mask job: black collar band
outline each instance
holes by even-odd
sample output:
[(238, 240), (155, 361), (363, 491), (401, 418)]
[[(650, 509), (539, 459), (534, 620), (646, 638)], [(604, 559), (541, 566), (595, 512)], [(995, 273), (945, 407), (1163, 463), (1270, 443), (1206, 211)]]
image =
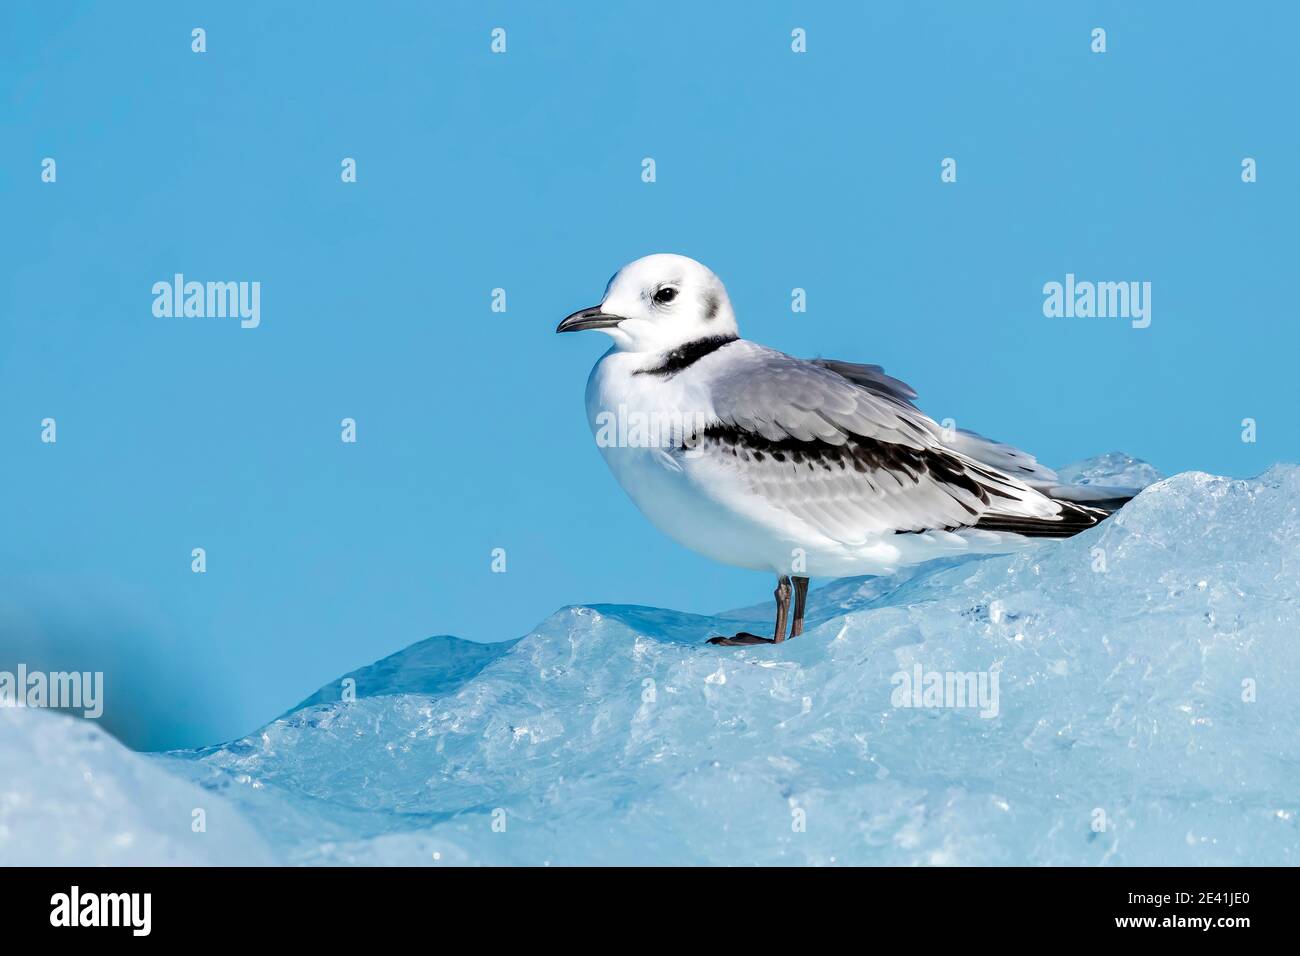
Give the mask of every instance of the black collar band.
[(739, 339), (737, 335), (720, 335), (693, 340), (665, 353), (660, 364), (640, 370), (634, 374), (650, 374), (664, 376), (669, 376), (690, 366), (704, 357)]

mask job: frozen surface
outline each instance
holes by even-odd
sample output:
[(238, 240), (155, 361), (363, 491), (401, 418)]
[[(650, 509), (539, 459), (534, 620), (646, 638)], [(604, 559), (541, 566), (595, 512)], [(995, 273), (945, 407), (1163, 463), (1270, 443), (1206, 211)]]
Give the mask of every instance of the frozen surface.
[[(690, 864), (1247, 864), (1300, 863), (1300, 467), (1280, 466), (1249, 482), (1191, 473), (1156, 482), (1111, 520), (1083, 535), (1011, 555), (927, 565), (892, 578), (838, 581), (812, 595), (810, 632), (779, 647), (717, 648), (701, 642), (769, 609), (729, 612), (727, 621), (624, 605), (564, 608), (521, 640), (489, 646), (434, 637), (336, 682), (248, 738), (203, 751), (146, 758), (115, 753), (110, 773), (126, 773), (134, 792), (196, 792), (176, 775), (196, 782), (211, 804), (237, 808), (280, 861), (293, 863), (498, 864), (667, 863)], [(997, 716), (981, 717), (978, 707), (895, 707), (898, 676), (968, 672), (998, 682)], [(1131, 458), (1111, 456), (1070, 472), (1099, 484), (1141, 484)], [(88, 839), (106, 840), (116, 824), (103, 814), (84, 824)], [(24, 822), (6, 801), (1, 818), (9, 841)], [(260, 844), (240, 838), (228, 852), (253, 854)], [(64, 820), (86, 802), (68, 793)], [(59, 738), (55, 750), (85, 742)]]
[(153, 759), (127, 749), (92, 722), (36, 709), (0, 707), (0, 865), (130, 865), (259, 864), (275, 860), (252, 827), (225, 801), (164, 771)]

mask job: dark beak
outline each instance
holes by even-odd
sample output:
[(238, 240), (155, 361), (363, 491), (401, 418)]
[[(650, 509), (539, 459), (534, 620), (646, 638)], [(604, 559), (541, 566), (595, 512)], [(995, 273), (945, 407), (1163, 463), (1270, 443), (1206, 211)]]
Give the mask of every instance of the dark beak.
[(615, 326), (623, 321), (623, 317), (603, 313), (598, 305), (575, 312), (564, 319), (555, 330), (559, 333), (604, 328)]

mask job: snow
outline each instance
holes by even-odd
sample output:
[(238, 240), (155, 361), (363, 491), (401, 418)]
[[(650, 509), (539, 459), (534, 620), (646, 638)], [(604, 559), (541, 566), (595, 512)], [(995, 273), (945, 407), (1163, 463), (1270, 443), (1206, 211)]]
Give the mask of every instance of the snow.
[[(770, 614), (770, 605), (708, 618), (659, 609), (601, 605), (563, 608), (521, 640), (485, 646), (438, 636), (341, 679), (249, 737), (202, 751), (150, 756), (128, 753), (82, 722), (30, 712), (0, 722), (0, 856), (26, 861), (128, 862), (113, 847), (113, 834), (131, 829), (130, 861), (260, 862), (264, 852), (285, 863), (502, 864), (1293, 864), (1300, 861), (1300, 639), (1300, 467), (1279, 465), (1253, 481), (1187, 473), (1155, 482), (1111, 520), (1085, 534), (1011, 555), (938, 562), (888, 578), (837, 581), (811, 594), (807, 634), (777, 647), (717, 648), (702, 641)], [(919, 706), (898, 690), (918, 669), (952, 685), (960, 673), (996, 695), (977, 706)], [(1143, 486), (1157, 477), (1144, 463), (1114, 455), (1060, 471), (1063, 480)], [(218, 848), (189, 839), (189, 808), (198, 795), (207, 801), (209, 829), (250, 827)], [(183, 832), (174, 833), (148, 805), (183, 810)], [(88, 792), (75, 775), (91, 764), (101, 790)]]

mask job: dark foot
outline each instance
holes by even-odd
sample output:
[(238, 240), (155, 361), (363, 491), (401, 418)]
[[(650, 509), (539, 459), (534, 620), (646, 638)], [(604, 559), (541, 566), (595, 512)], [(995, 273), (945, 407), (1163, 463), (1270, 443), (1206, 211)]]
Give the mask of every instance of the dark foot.
[(740, 632), (731, 637), (718, 636), (709, 639), (708, 643), (715, 645), (730, 646), (736, 646), (760, 644), (775, 643), (774, 639), (761, 637), (748, 632)]

